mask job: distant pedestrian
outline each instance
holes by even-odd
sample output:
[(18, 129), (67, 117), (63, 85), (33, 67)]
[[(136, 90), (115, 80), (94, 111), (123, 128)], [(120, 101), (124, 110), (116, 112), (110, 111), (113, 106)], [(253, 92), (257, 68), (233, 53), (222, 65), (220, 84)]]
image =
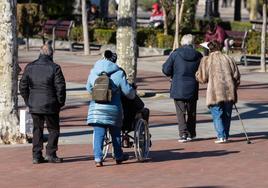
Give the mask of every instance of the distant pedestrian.
[(227, 8), (228, 4), (227, 6), (227, 0), (222, 0), (222, 8)]
[(189, 34), (182, 36), (181, 43), (182, 47), (175, 49), (163, 65), (162, 72), (167, 76), (171, 78), (170, 97), (174, 99), (177, 114), (179, 133), (178, 142), (186, 142), (191, 140), (196, 137), (196, 108), (198, 97), (198, 90), (199, 88), (198, 83), (195, 78), (195, 74), (198, 69), (199, 64), (202, 57), (201, 53), (194, 49), (193, 42), (193, 35)]
[(213, 41), (208, 43), (208, 47), (210, 51), (209, 55), (202, 58), (199, 68), (196, 74), (197, 79), (201, 84), (207, 83), (206, 103), (211, 112), (213, 119), (215, 129), (217, 133), (217, 139), (214, 143), (224, 143), (228, 141), (231, 121), (232, 111), (233, 104), (237, 102), (237, 88), (240, 83), (240, 75), (239, 70), (236, 64), (232, 58), (227, 55), (222, 53), (220, 45), (218, 41)]
[[(33, 146), (32, 150), (33, 158), (33, 164), (36, 164), (45, 162), (58, 163), (62, 162), (62, 159), (57, 157), (56, 152), (58, 148), (58, 141), (60, 133), (59, 121), (59, 114), (61, 107), (63, 107), (65, 103), (66, 93), (66, 86), (64, 77), (62, 72), (61, 67), (53, 62), (53, 50), (50, 44), (46, 44), (41, 47), (40, 54), (39, 58), (35, 61), (27, 65), (21, 78), (19, 86), (20, 92), (32, 116), (33, 120), (33, 138), (32, 142)], [(47, 126), (48, 132), (48, 142), (46, 146), (46, 155), (45, 159), (42, 155), (43, 143), (43, 135), (44, 125), (45, 121)]]
[(152, 27), (157, 28), (163, 27), (164, 20), (163, 17), (163, 13), (160, 8), (160, 5), (157, 3), (153, 3), (152, 8), (152, 12), (150, 16), (150, 21), (149, 25)]
[(210, 42), (215, 40), (219, 42), (222, 48), (224, 46), (224, 42), (227, 37), (227, 35), (225, 31), (220, 25), (215, 23), (212, 21), (207, 25), (207, 29), (205, 35), (205, 40), (206, 42)]
[(121, 146), (121, 140), (122, 114), (123, 114), (122, 110), (121, 95), (124, 95), (130, 99), (134, 99), (136, 94), (135, 90), (130, 86), (123, 71), (119, 67), (116, 63), (117, 57), (116, 53), (111, 52), (109, 49), (104, 52), (104, 57), (96, 62), (89, 75), (87, 83), (86, 88), (89, 93), (92, 93), (96, 79), (105, 72), (109, 76), (111, 84), (112, 96), (111, 101), (106, 103), (102, 103), (92, 100), (90, 101), (87, 120), (87, 125), (93, 126), (94, 130), (93, 141), (93, 145), (94, 155), (96, 167), (100, 167), (103, 166), (103, 147), (105, 132), (109, 129), (112, 139), (113, 148), (116, 164), (120, 164), (124, 161), (128, 160), (128, 155), (123, 153)]

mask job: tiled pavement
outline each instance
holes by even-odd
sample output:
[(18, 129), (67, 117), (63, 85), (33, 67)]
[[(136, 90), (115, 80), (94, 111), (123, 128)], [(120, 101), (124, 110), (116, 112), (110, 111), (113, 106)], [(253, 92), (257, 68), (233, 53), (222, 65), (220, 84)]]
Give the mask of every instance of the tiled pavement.
[[(268, 187), (267, 173), (268, 161), (267, 141), (268, 99), (268, 73), (249, 72), (252, 67), (239, 66), (242, 73), (242, 83), (239, 89), (239, 100), (238, 107), (253, 144), (246, 144), (240, 123), (234, 111), (231, 130), (232, 138), (230, 143), (216, 146), (213, 142), (215, 134), (212, 124), (210, 115), (205, 105), (205, 89), (202, 85), (200, 92), (200, 98), (198, 103), (197, 132), (199, 140), (190, 143), (180, 144), (176, 141), (177, 133), (175, 110), (173, 102), (168, 97), (169, 81), (161, 73), (161, 66), (166, 57), (147, 57), (139, 58), (138, 65), (138, 89), (140, 93), (146, 93), (149, 97), (142, 98), (151, 111), (150, 122), (150, 130), (152, 134), (153, 144), (148, 162), (138, 164), (133, 157), (133, 149), (126, 150), (132, 156), (131, 160), (124, 165), (117, 165), (109, 158), (104, 168), (95, 168), (93, 160), (91, 143), (92, 137), (92, 129), (84, 124), (87, 111), (87, 94), (84, 89), (84, 85), (91, 67), (99, 57), (97, 54), (87, 57), (67, 52), (58, 51), (55, 55), (55, 61), (60, 64), (66, 77), (68, 92), (67, 103), (61, 113), (61, 127), (62, 132), (58, 154), (64, 158), (65, 164), (53, 164), (31, 165), (31, 145), (0, 146), (0, 187), (111, 187), (213, 187), (217, 188), (224, 187)], [(26, 53), (20, 53), (20, 62), (29, 62), (37, 57), (38, 52), (33, 50)], [(22, 69), (26, 64), (20, 63)]]

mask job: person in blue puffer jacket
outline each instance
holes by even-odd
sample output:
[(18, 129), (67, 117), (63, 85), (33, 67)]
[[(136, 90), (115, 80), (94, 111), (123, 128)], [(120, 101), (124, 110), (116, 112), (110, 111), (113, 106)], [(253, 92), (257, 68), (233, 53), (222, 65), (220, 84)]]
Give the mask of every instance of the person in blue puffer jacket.
[(124, 161), (128, 160), (128, 155), (124, 154), (121, 147), (121, 131), (123, 114), (122, 110), (121, 97), (122, 94), (131, 99), (135, 99), (136, 92), (127, 81), (126, 77), (122, 69), (115, 63), (117, 59), (117, 55), (109, 50), (104, 51), (104, 57), (96, 62), (89, 75), (87, 83), (86, 88), (89, 93), (92, 93), (93, 87), (95, 81), (101, 73), (106, 72), (110, 77), (113, 83), (112, 94), (112, 99), (110, 103), (98, 103), (94, 101), (90, 101), (87, 119), (87, 125), (93, 126), (94, 130), (93, 137), (93, 144), (94, 156), (96, 167), (104, 166), (103, 165), (102, 159), (103, 155), (103, 145), (105, 133), (108, 127), (112, 137), (112, 142), (114, 150), (114, 155), (117, 165)]

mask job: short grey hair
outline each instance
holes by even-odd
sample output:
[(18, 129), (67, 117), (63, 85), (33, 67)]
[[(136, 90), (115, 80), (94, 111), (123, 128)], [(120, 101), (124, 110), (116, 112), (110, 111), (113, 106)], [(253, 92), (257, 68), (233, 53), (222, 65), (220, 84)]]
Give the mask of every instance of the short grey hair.
[(53, 49), (50, 43), (46, 43), (48, 44), (45, 44), (41, 47), (40, 52), (41, 55), (53, 56)]
[(187, 35), (183, 35), (183, 37), (181, 39), (181, 43), (182, 47), (184, 45), (192, 45), (194, 41), (194, 36), (191, 34), (185, 34)]

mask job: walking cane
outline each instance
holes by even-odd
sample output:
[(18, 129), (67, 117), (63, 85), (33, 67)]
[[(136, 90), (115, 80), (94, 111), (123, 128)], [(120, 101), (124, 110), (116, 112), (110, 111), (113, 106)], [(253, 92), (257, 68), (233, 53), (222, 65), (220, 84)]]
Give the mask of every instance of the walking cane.
[(237, 114), (237, 115), (239, 118), (241, 122), (242, 127), (244, 131), (245, 136), (247, 141), (247, 144), (251, 144), (251, 141), (250, 141), (245, 128), (242, 120), (240, 116), (240, 114), (234, 102), (234, 106), (236, 110)]

